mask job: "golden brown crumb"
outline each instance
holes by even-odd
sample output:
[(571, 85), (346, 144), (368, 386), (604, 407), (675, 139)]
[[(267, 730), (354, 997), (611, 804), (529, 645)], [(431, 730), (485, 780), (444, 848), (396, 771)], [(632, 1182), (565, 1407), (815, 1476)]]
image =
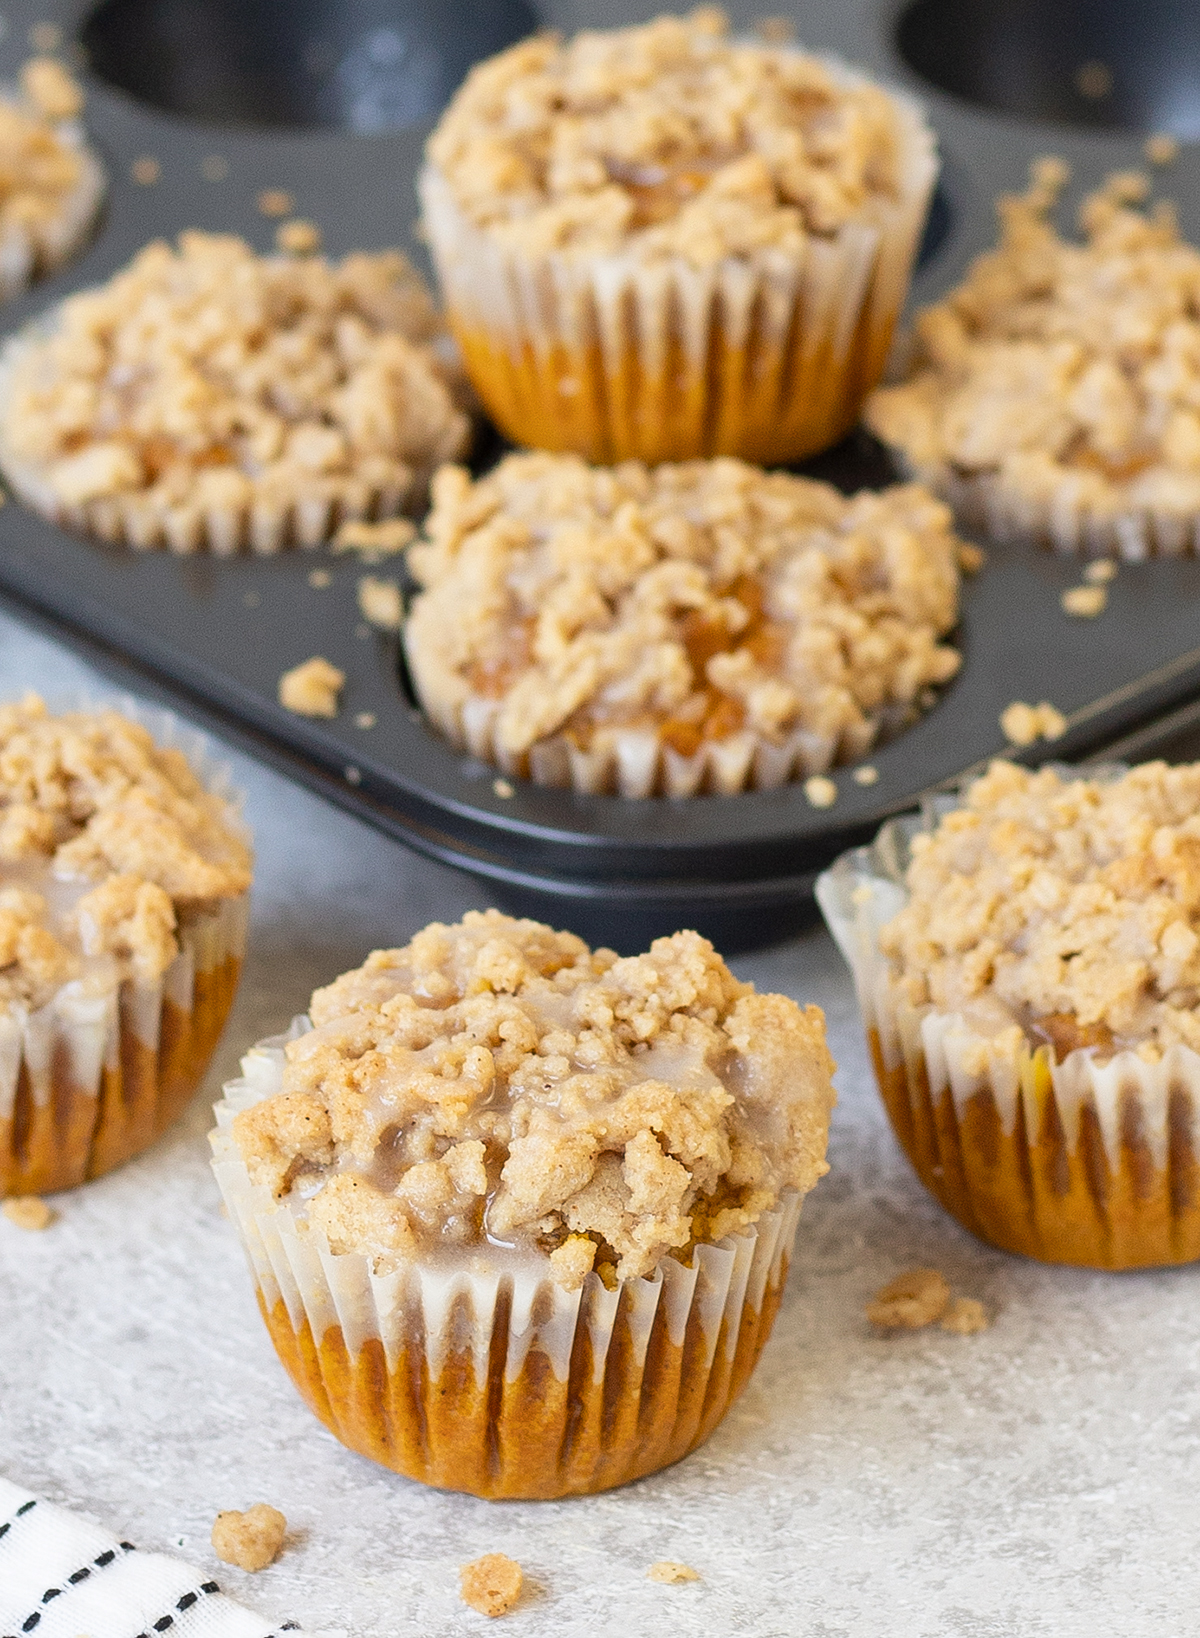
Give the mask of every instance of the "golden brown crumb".
[(878, 781), (879, 775), (877, 768), (869, 764), (865, 764), (854, 768), (852, 776), (855, 782), (863, 787), (873, 785)]
[(973, 575), (981, 571), (986, 564), (987, 556), (986, 552), (979, 546), (968, 542), (962, 542), (959, 547), (958, 557), (960, 568), (964, 574)]
[(375, 714), (371, 712), (364, 711), (355, 714), (354, 721), (354, 726), (361, 730), (368, 730), (376, 726), (377, 718)]
[(409, 545), (416, 533), (414, 525), (407, 519), (394, 518), (374, 523), (358, 520), (348, 520), (340, 525), (330, 545), (335, 553), (359, 551), (369, 561), (396, 554)]
[(810, 805), (819, 809), (824, 809), (833, 805), (838, 795), (838, 788), (835, 782), (826, 776), (815, 775), (808, 778), (804, 783), (805, 796)]
[(520, 1565), (503, 1554), (491, 1553), (462, 1567), (460, 1571), (461, 1599), (476, 1611), (490, 1617), (497, 1617), (505, 1614), (514, 1607), (520, 1596), (523, 1584), (523, 1575)]
[(227, 176), (229, 168), (228, 160), (224, 156), (218, 155), (210, 155), (201, 160), (200, 169), (203, 178), (210, 182), (219, 182)]
[(1155, 133), (1146, 139), (1143, 150), (1147, 162), (1158, 167), (1170, 166), (1179, 157), (1180, 145), (1178, 139), (1167, 133)]
[(322, 235), (316, 224), (306, 219), (296, 218), (280, 224), (275, 235), (276, 246), (281, 253), (300, 257), (314, 255), (321, 249)]
[(51, 57), (34, 57), (24, 63), (20, 72), (20, 86), (29, 101), (45, 118), (55, 122), (76, 119), (84, 107), (84, 92), (63, 64)]
[(283, 674), (280, 679), (278, 693), (280, 703), (287, 709), (297, 714), (317, 718), (335, 718), (338, 712), (340, 692), (345, 683), (345, 673), (322, 657), (315, 656)]
[(701, 1580), (699, 1573), (685, 1564), (673, 1561), (658, 1561), (650, 1566), (647, 1572), (647, 1579), (664, 1584), (676, 1584)]
[(327, 589), (332, 583), (332, 573), (326, 568), (315, 568), (309, 572), (307, 578), (308, 584), (315, 589)]
[(161, 176), (162, 168), (159, 160), (151, 156), (141, 156), (132, 163), (131, 170), (132, 179), (141, 186), (151, 186), (158, 182)]
[(399, 585), (395, 582), (371, 576), (363, 576), (358, 580), (357, 595), (358, 607), (364, 619), (377, 628), (387, 631), (398, 631), (403, 623), (404, 611), (403, 600)]
[(277, 218), (289, 215), (294, 210), (294, 198), (287, 190), (275, 188), (261, 190), (257, 197), (257, 207), (261, 214), (269, 218)]
[(1104, 611), (1107, 601), (1107, 590), (1103, 584), (1085, 584), (1069, 588), (1062, 593), (1061, 602), (1064, 612), (1071, 616), (1085, 618), (1095, 618)]
[(1083, 578), (1089, 585), (1106, 585), (1116, 577), (1118, 570), (1117, 564), (1110, 559), (1102, 559), (1088, 563), (1083, 571)]
[(940, 1320), (941, 1329), (960, 1335), (972, 1335), (987, 1329), (992, 1322), (983, 1304), (976, 1299), (955, 1296)]
[(268, 1504), (258, 1503), (244, 1512), (233, 1510), (219, 1512), (213, 1525), (211, 1539), (214, 1552), (220, 1560), (249, 1572), (261, 1571), (275, 1561), (283, 1545), (287, 1524), (284, 1514)]
[(7, 1197), (0, 1208), (5, 1217), (16, 1226), (26, 1231), (43, 1231), (56, 1220), (57, 1214), (41, 1197), (33, 1195)]
[(28, 31), (28, 40), (32, 49), (40, 54), (53, 53), (61, 48), (63, 41), (63, 30), (56, 22), (42, 21), (31, 26)]
[(898, 1277), (879, 1290), (866, 1308), (867, 1317), (875, 1325), (883, 1329), (918, 1329), (937, 1322), (946, 1311), (950, 1298), (950, 1288), (940, 1272), (927, 1268), (918, 1268)]
[(1067, 724), (1064, 715), (1046, 701), (1034, 706), (1018, 701), (1010, 704), (1001, 714), (1000, 725), (1006, 739), (1013, 745), (1021, 747), (1028, 746), (1040, 738), (1051, 740), (1059, 738), (1066, 732)]

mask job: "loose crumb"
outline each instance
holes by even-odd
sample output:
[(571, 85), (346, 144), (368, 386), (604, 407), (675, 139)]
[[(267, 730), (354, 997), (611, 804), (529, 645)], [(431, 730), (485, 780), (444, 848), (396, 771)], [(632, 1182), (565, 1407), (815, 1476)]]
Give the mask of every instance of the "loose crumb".
[(879, 775), (877, 768), (869, 764), (864, 764), (854, 769), (852, 775), (855, 782), (861, 786), (872, 786), (878, 781)]
[(684, 1564), (672, 1561), (658, 1561), (652, 1565), (647, 1572), (647, 1579), (664, 1584), (674, 1584), (699, 1581), (701, 1578), (698, 1572)]
[(211, 1539), (213, 1550), (220, 1560), (249, 1572), (258, 1572), (273, 1563), (282, 1547), (288, 1524), (283, 1513), (268, 1504), (258, 1503), (244, 1512), (235, 1510), (223, 1511), (218, 1514), (212, 1528)]
[(1156, 133), (1148, 137), (1143, 148), (1144, 156), (1150, 164), (1161, 167), (1169, 166), (1179, 157), (1180, 143), (1176, 138), (1168, 133)]
[(959, 567), (964, 574), (973, 575), (981, 571), (987, 560), (987, 553), (980, 547), (972, 543), (962, 542), (959, 546), (958, 553)]
[(990, 1327), (991, 1320), (983, 1304), (975, 1299), (956, 1296), (950, 1303), (940, 1322), (941, 1329), (959, 1335), (973, 1335)]
[(279, 683), (278, 696), (281, 704), (287, 709), (301, 715), (319, 718), (332, 718), (337, 715), (340, 692), (346, 680), (343, 672), (322, 657), (316, 656), (282, 674)]
[(162, 168), (159, 160), (151, 156), (141, 156), (131, 164), (131, 175), (134, 182), (142, 186), (151, 186), (158, 182), (162, 173)]
[(492, 788), (495, 795), (501, 799), (511, 799), (515, 793), (513, 785), (506, 779), (499, 778), (494, 780)]
[(364, 711), (356, 714), (354, 718), (354, 726), (361, 730), (368, 730), (376, 726), (377, 720), (375, 713)]
[(8, 1197), (2, 1204), (3, 1215), (17, 1227), (29, 1231), (43, 1231), (57, 1219), (57, 1214), (40, 1196), (34, 1195)]
[(1096, 101), (1104, 99), (1111, 93), (1113, 85), (1113, 73), (1111, 68), (1103, 61), (1091, 60), (1080, 65), (1074, 76), (1074, 84), (1080, 95), (1089, 100)]
[(200, 165), (200, 172), (204, 179), (210, 182), (219, 182), (227, 176), (229, 169), (228, 161), (222, 156), (218, 155), (205, 156)]
[(307, 578), (309, 586), (315, 589), (326, 589), (332, 582), (332, 573), (326, 568), (313, 568)]
[(31, 26), (28, 32), (28, 40), (33, 50), (40, 53), (51, 53), (59, 50), (63, 42), (63, 30), (57, 23), (42, 21)]
[(321, 249), (322, 237), (320, 229), (311, 221), (298, 218), (282, 223), (277, 230), (275, 237), (276, 246), (281, 253), (299, 256), (315, 254)]
[(809, 804), (815, 808), (824, 809), (831, 807), (837, 799), (838, 787), (832, 779), (821, 775), (813, 775), (804, 782), (804, 792)]
[(1001, 714), (999, 721), (1004, 736), (1011, 744), (1022, 747), (1030, 745), (1041, 737), (1051, 741), (1060, 737), (1066, 732), (1067, 722), (1063, 714), (1046, 701), (1034, 706), (1018, 701), (1010, 704)]
[(462, 1567), (460, 1571), (460, 1587), (462, 1600), (479, 1613), (492, 1617), (503, 1615), (513, 1608), (520, 1596), (523, 1585), (523, 1575), (520, 1565), (503, 1554), (491, 1553)]
[(332, 551), (339, 553), (359, 551), (368, 563), (401, 552), (414, 538), (416, 531), (414, 525), (406, 519), (395, 518), (373, 523), (350, 519), (340, 525), (331, 543)]
[(41, 114), (51, 121), (62, 121), (76, 119), (83, 110), (85, 98), (81, 87), (64, 65), (52, 57), (40, 56), (29, 59), (22, 65), (19, 77), (21, 89), (26, 97)]
[(943, 1275), (935, 1269), (918, 1268), (901, 1275), (879, 1290), (866, 1308), (867, 1317), (875, 1325), (884, 1329), (919, 1329), (937, 1322), (945, 1313), (950, 1300), (950, 1289)]
[(1104, 585), (1110, 582), (1117, 576), (1117, 564), (1110, 559), (1100, 559), (1087, 564), (1083, 571), (1083, 578), (1089, 585)]
[(1107, 602), (1107, 588), (1101, 584), (1085, 584), (1069, 588), (1062, 593), (1061, 602), (1064, 612), (1070, 616), (1085, 618), (1095, 618), (1103, 612)]
[(353, 765), (348, 765), (344, 770), (344, 777), (347, 783), (356, 787), (361, 784), (362, 780), (361, 770), (357, 767)]
[(399, 584), (368, 575), (360, 578), (357, 590), (358, 607), (364, 618), (376, 628), (387, 631), (399, 631), (405, 613)]
[(274, 218), (288, 216), (294, 209), (294, 198), (287, 190), (272, 188), (261, 190), (257, 197), (257, 208), (265, 217)]

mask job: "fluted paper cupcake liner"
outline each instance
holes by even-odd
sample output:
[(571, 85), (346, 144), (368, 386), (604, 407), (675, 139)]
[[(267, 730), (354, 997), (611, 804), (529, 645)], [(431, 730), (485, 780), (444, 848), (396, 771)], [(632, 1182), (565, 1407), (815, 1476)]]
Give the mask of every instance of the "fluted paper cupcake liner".
[[(182, 914), (177, 931), (179, 953), (158, 983), (148, 985), (126, 980), (96, 988), (74, 981), (61, 987), (46, 1005), (34, 1011), (14, 1006), (0, 1017), (0, 1196), (54, 1192), (102, 1175), (145, 1149), (181, 1114), (206, 1071), (236, 991), (245, 945), (249, 897), (243, 894), (203, 911)], [(210, 792), (232, 799), (228, 767), (211, 759), (206, 737), (185, 728), (170, 712), (145, 709), (129, 698), (74, 700), (58, 709), (115, 709), (145, 726), (160, 745), (180, 748)]]
[[(75, 187), (61, 199), (59, 212), (33, 222), (8, 222), (0, 232), (0, 302), (7, 302), (26, 291), (36, 278), (54, 271), (65, 263), (86, 243), (106, 190), (105, 172), (96, 154), (86, 142), (82, 126), (73, 121), (55, 125), (55, 136), (78, 156), (81, 171)], [(0, 100), (15, 104), (25, 113), (29, 107), (12, 88), (0, 88)]]
[(932, 826), (936, 808), (924, 817), (891, 821), (872, 845), (846, 854), (818, 880), (817, 899), (854, 977), (878, 1082), (894, 1132), (925, 1186), (965, 1227), (998, 1247), (1045, 1261), (1115, 1269), (1182, 1263), (1200, 1258), (1200, 1132), (1200, 1055), (1185, 1047), (1173, 1047), (1154, 1063), (1125, 1050), (1100, 1063), (1091, 1049), (1076, 1049), (1058, 1063), (1049, 1047), (1026, 1044), (1015, 1053), (976, 1031), (965, 1017), (912, 1006), (898, 996), (878, 931), (907, 902), (903, 879), (913, 835)]
[(783, 1290), (801, 1199), (791, 1191), (752, 1229), (694, 1249), (689, 1267), (668, 1255), (652, 1276), (624, 1281), (611, 1291), (594, 1272), (577, 1291), (566, 1292), (550, 1278), (544, 1257), (489, 1263), (488, 1252), (376, 1274), (367, 1255), (331, 1253), (327, 1241), (251, 1179), (229, 1129), (237, 1112), (280, 1090), (286, 1043), (311, 1026), (302, 1017), (286, 1035), (263, 1042), (243, 1058), (243, 1078), (227, 1084), (212, 1137), (215, 1174), (247, 1255), (264, 1319), (282, 1362), (311, 1409), (350, 1448), (416, 1480), (489, 1498), (546, 1498), (599, 1491), (641, 1477), (681, 1458), (706, 1438), (744, 1385), (770, 1332)]
[[(854, 423), (864, 398), (883, 373), (897, 316), (902, 308), (938, 167), (934, 139), (915, 103), (893, 94), (899, 141), (897, 196), (829, 236), (809, 234), (802, 255), (768, 248), (698, 269), (681, 257), (643, 259), (636, 250), (577, 259), (557, 252), (534, 258), (506, 248), (464, 216), (442, 174), (428, 165), (418, 180), (424, 220), (448, 315), (473, 384), (493, 419), (511, 439), (535, 448), (576, 452), (599, 464), (635, 457), (653, 464), (721, 453), (768, 465), (792, 461), (835, 443)], [(829, 65), (845, 84), (860, 79), (839, 65)]]

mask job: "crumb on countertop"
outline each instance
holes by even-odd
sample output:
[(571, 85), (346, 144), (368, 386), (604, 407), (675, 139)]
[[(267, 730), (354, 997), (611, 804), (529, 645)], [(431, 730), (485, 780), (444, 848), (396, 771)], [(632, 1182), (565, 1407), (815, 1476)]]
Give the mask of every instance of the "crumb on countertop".
[(280, 703), (287, 709), (299, 715), (317, 718), (332, 718), (337, 716), (340, 692), (346, 682), (345, 673), (322, 657), (315, 656), (286, 672), (280, 677), (278, 695)]
[(221, 1561), (249, 1572), (261, 1571), (275, 1561), (282, 1547), (288, 1524), (283, 1513), (268, 1504), (258, 1503), (244, 1512), (233, 1510), (219, 1512), (213, 1525), (211, 1539), (214, 1552)]
[(29, 1231), (40, 1231), (49, 1227), (57, 1218), (57, 1214), (40, 1196), (34, 1195), (12, 1196), (5, 1200), (0, 1208), (4, 1216), (17, 1227)]
[(298, 256), (314, 255), (321, 249), (322, 237), (320, 229), (309, 219), (295, 218), (280, 224), (275, 236), (277, 249), (284, 254)]
[(983, 1304), (976, 1299), (964, 1297), (954, 1297), (940, 1320), (941, 1329), (959, 1335), (973, 1335), (989, 1328), (991, 1320)]
[(460, 1571), (460, 1587), (462, 1600), (476, 1611), (490, 1617), (498, 1617), (512, 1609), (519, 1599), (523, 1585), (523, 1573), (519, 1564), (502, 1553), (490, 1553), (462, 1567)]
[(359, 579), (357, 590), (358, 607), (364, 619), (377, 628), (386, 631), (398, 631), (403, 623), (404, 607), (400, 586), (395, 582), (368, 575)]
[(651, 1565), (647, 1573), (647, 1579), (664, 1584), (675, 1584), (700, 1581), (701, 1577), (698, 1572), (686, 1565), (675, 1561), (659, 1561)]
[(1066, 732), (1067, 724), (1064, 715), (1048, 702), (1040, 702), (1036, 707), (1017, 700), (1012, 703), (1000, 714), (1000, 726), (1005, 738), (1013, 745), (1023, 747), (1033, 744), (1039, 738), (1050, 740), (1058, 739)]
[(1102, 584), (1085, 584), (1069, 588), (1062, 593), (1061, 605), (1066, 615), (1082, 618), (1095, 618), (1103, 612), (1107, 603), (1107, 588)]
[(928, 1268), (917, 1268), (897, 1277), (879, 1290), (866, 1308), (867, 1319), (882, 1329), (919, 1329), (934, 1323), (942, 1317), (950, 1301), (950, 1288), (941, 1272)]

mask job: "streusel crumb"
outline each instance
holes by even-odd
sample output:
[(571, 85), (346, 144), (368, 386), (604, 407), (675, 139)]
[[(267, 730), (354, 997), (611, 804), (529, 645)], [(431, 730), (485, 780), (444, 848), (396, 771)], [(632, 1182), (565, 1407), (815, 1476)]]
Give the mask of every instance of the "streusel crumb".
[(1062, 593), (1061, 602), (1064, 612), (1073, 617), (1086, 618), (1095, 618), (1103, 612), (1107, 603), (1107, 590), (1103, 584), (1085, 584), (1069, 588)]
[(244, 1512), (233, 1510), (219, 1512), (212, 1528), (211, 1539), (214, 1552), (220, 1560), (249, 1572), (258, 1572), (272, 1564), (281, 1550), (287, 1530), (287, 1522), (283, 1513), (268, 1504), (258, 1503)]
[(523, 1585), (523, 1575), (520, 1565), (503, 1554), (491, 1553), (462, 1567), (460, 1571), (460, 1587), (462, 1600), (476, 1611), (490, 1617), (497, 1617), (505, 1614), (514, 1607), (520, 1597)]
[(292, 195), (284, 189), (268, 188), (259, 192), (256, 203), (260, 213), (269, 218), (287, 217), (294, 209), (294, 200)]
[(299, 715), (317, 718), (335, 718), (338, 712), (340, 692), (346, 681), (345, 673), (321, 656), (315, 656), (282, 674), (279, 681), (278, 695), (280, 703), (287, 709)]
[(360, 520), (348, 520), (341, 525), (334, 536), (331, 545), (334, 553), (359, 552), (368, 562), (401, 552), (410, 544), (416, 533), (415, 527), (407, 519), (395, 518), (372, 523)]
[(52, 231), (43, 244), (48, 261), (55, 259), (50, 243), (84, 180), (85, 161), (82, 152), (56, 127), (75, 118), (84, 103), (81, 90), (62, 65), (42, 56), (27, 61), (21, 72), (22, 99), (0, 99), (0, 234), (19, 235), (22, 241), (30, 241), (39, 255), (48, 229)]
[(745, 1229), (777, 1204), (783, 1190), (808, 1191), (823, 1173), (832, 1073), (820, 1011), (738, 982), (708, 942), (692, 932), (657, 940), (646, 954), (623, 959), (539, 924), (490, 912), (468, 914), (458, 926), (430, 925), (403, 949), (378, 952), (311, 998), (313, 1030), (288, 1045), (282, 1091), (238, 1113), (231, 1129), (252, 1177), (324, 1234), (334, 1253), (366, 1252), (381, 1272), (424, 1253), (441, 1254), (490, 1242), (548, 1256), (551, 1276), (567, 1289), (578, 1289), (593, 1268), (625, 1279), (648, 1273), (668, 1254)]
[(699, 1581), (701, 1577), (697, 1571), (682, 1563), (674, 1561), (659, 1561), (651, 1565), (647, 1573), (647, 1579), (663, 1584), (676, 1584)]
[(841, 82), (823, 62), (788, 45), (730, 39), (725, 15), (713, 6), (684, 17), (663, 16), (643, 26), (581, 33), (569, 42), (543, 32), (473, 68), (429, 141), (428, 154), (468, 216), (500, 240), (530, 254), (596, 255), (634, 247), (645, 256), (681, 256), (698, 266), (764, 249), (801, 252), (810, 234), (830, 235), (855, 218), (871, 220), (874, 206), (897, 192), (897, 116), (884, 91), (864, 81)]
[(20, 72), (20, 83), (23, 93), (36, 110), (47, 119), (55, 122), (76, 119), (82, 111), (85, 99), (82, 88), (61, 62), (50, 57), (42, 56), (29, 59), (23, 65)]
[(1048, 702), (1041, 702), (1036, 707), (1017, 700), (1004, 709), (1000, 717), (1000, 728), (1010, 744), (1020, 747), (1031, 745), (1040, 738), (1052, 740), (1061, 737), (1066, 731), (1067, 724), (1064, 715)]
[(399, 584), (373, 576), (362, 576), (358, 582), (357, 595), (358, 607), (364, 619), (381, 630), (398, 631), (403, 623), (404, 611), (403, 600)]
[(322, 234), (316, 224), (306, 219), (294, 219), (281, 224), (275, 232), (276, 246), (281, 253), (294, 256), (311, 256), (320, 251), (322, 244)]
[(941, 1320), (950, 1300), (950, 1288), (941, 1273), (934, 1269), (918, 1268), (896, 1278), (878, 1291), (866, 1308), (867, 1319), (882, 1329), (920, 1329)]
[(976, 1299), (961, 1297), (954, 1297), (940, 1320), (941, 1329), (959, 1335), (974, 1335), (989, 1328), (991, 1320), (983, 1304)]
[(4, 1216), (17, 1227), (25, 1231), (40, 1232), (51, 1226), (58, 1216), (43, 1198), (33, 1195), (8, 1197), (0, 1206)]

